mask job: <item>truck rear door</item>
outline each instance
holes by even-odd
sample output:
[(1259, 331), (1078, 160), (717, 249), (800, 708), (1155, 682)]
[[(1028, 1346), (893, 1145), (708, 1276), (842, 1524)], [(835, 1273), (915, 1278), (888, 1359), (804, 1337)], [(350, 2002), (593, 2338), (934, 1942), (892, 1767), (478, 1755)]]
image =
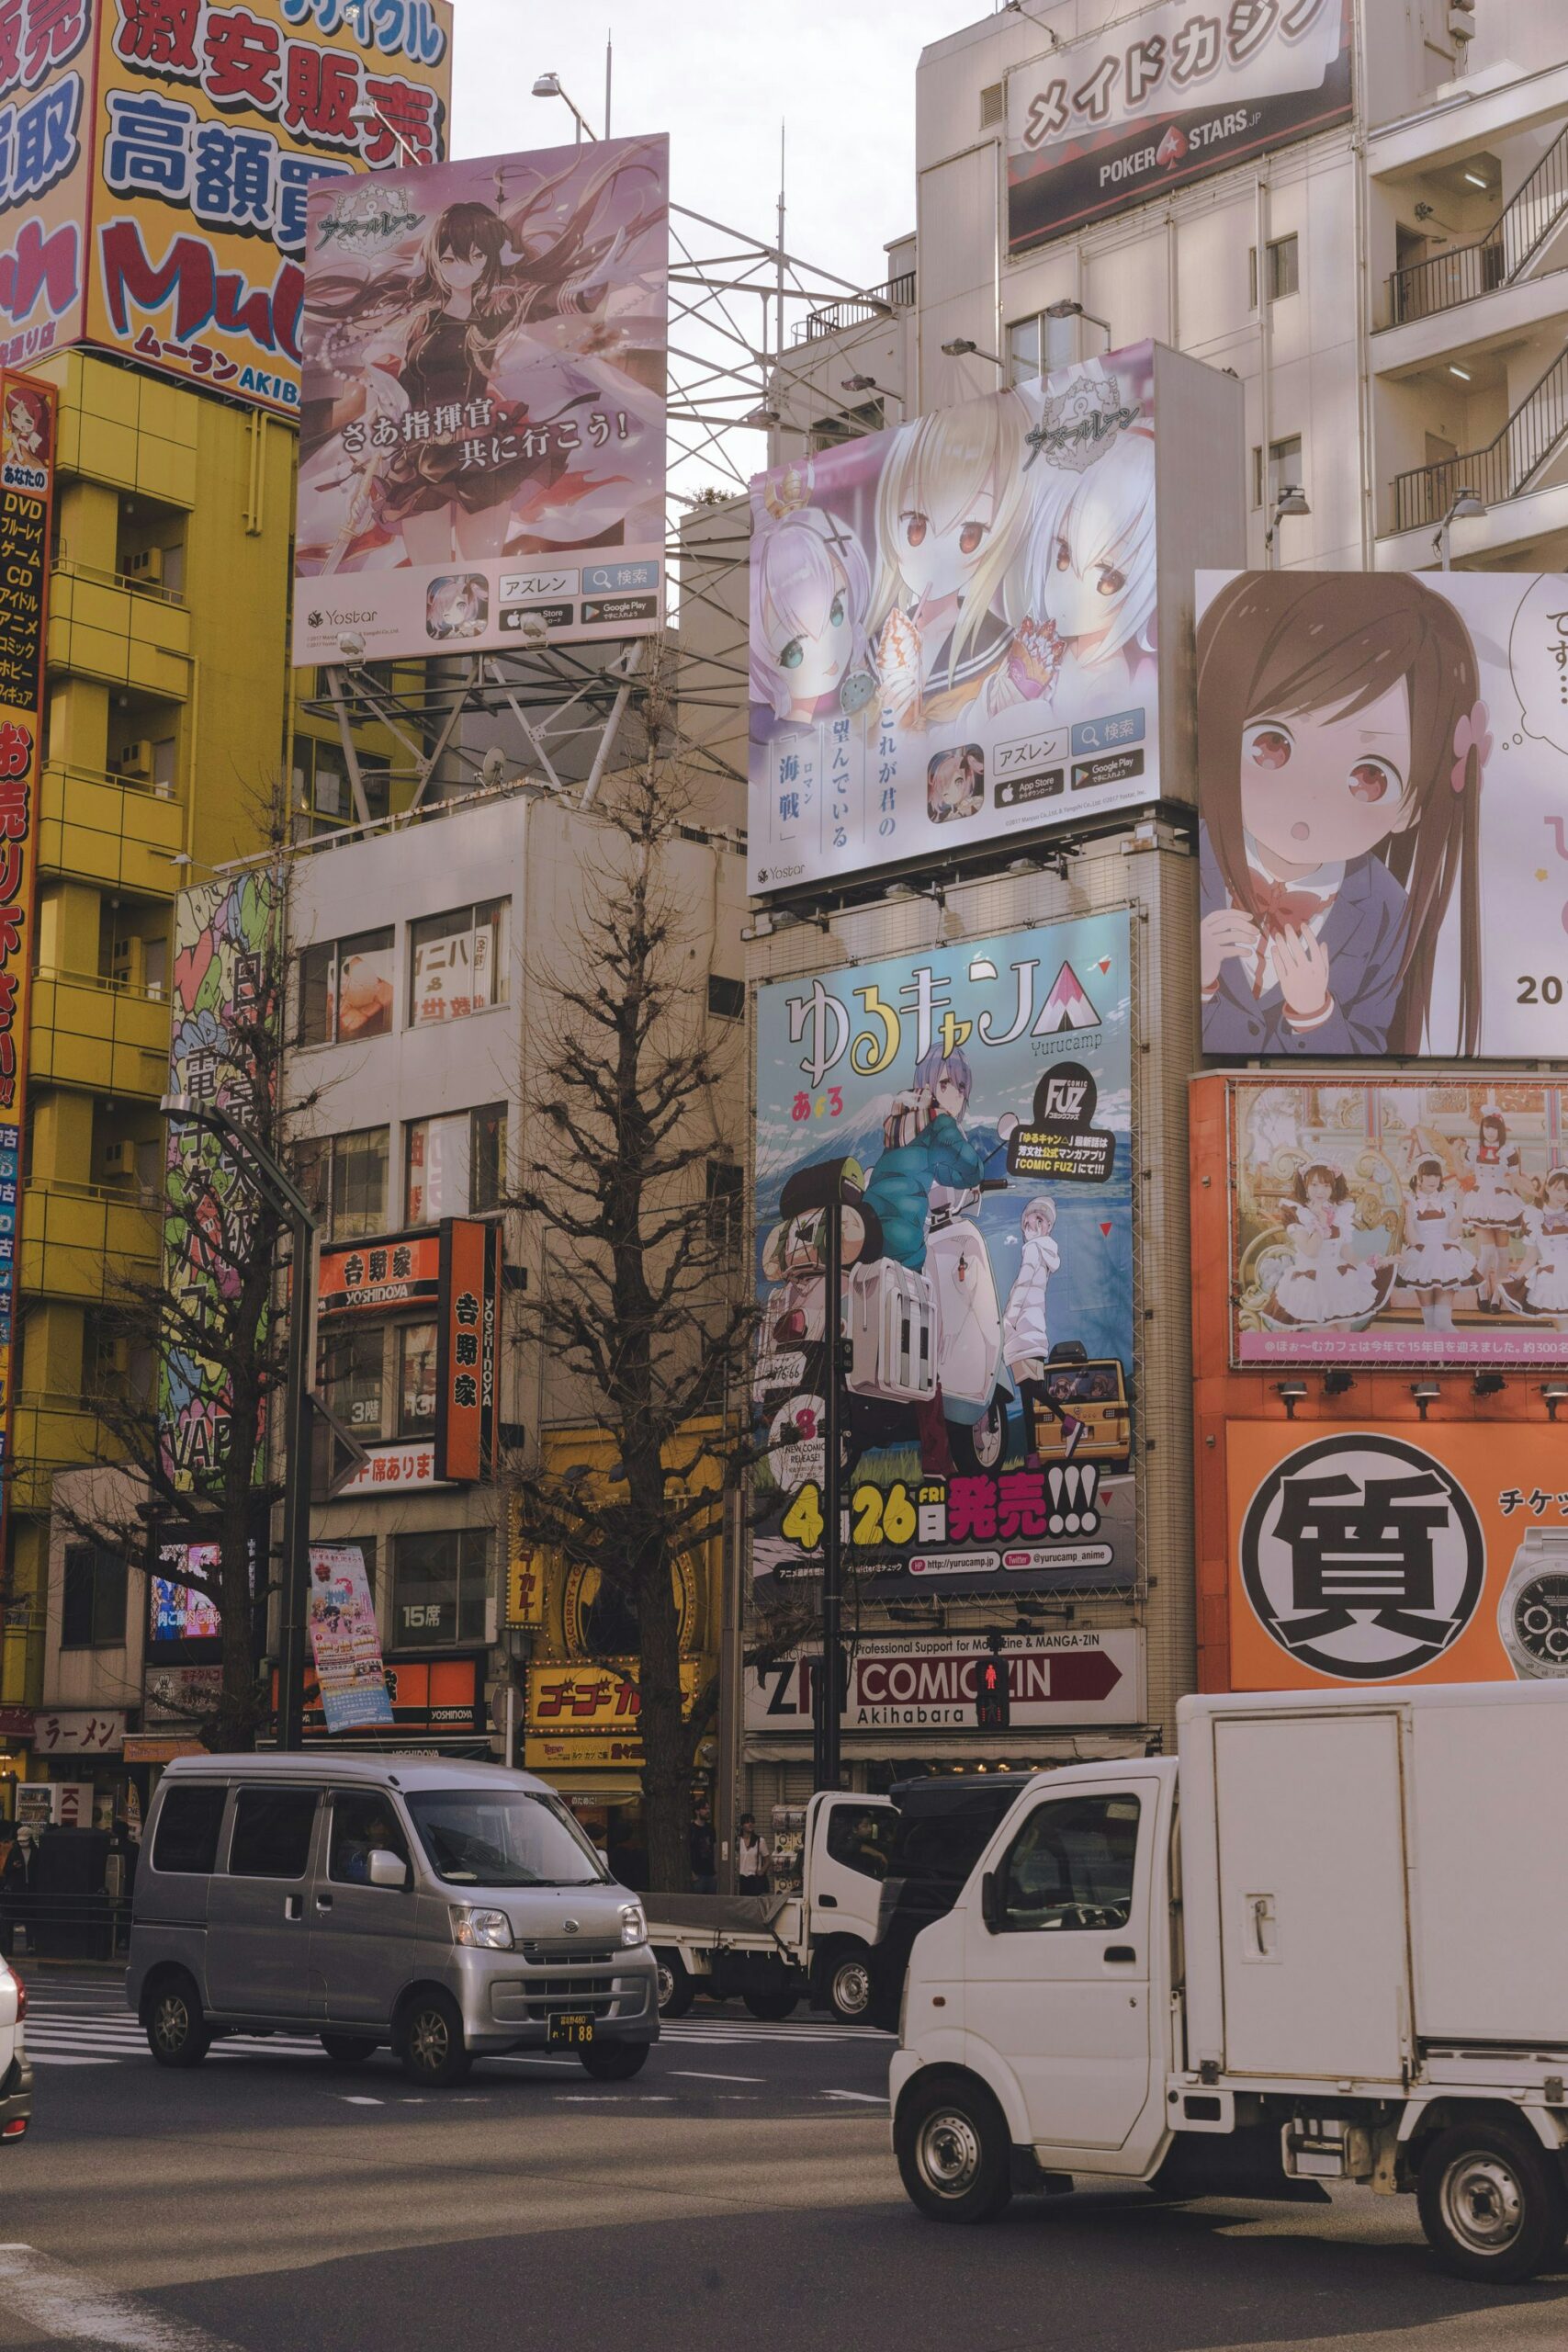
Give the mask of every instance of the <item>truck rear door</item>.
[(1393, 1711), (1213, 1718), (1225, 2068), (1229, 2074), (1400, 2082), (1408, 2052), (1411, 2017), (1399, 1715)]

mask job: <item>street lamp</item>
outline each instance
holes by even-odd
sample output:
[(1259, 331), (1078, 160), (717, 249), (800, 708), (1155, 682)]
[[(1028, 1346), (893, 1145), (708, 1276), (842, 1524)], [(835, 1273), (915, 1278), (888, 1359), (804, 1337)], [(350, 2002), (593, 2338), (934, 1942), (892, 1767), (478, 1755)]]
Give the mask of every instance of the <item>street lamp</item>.
[(1311, 509), (1303, 490), (1298, 485), (1290, 485), (1282, 491), (1274, 506), (1272, 518), (1265, 535), (1266, 568), (1274, 568), (1277, 560), (1277, 536), (1280, 523), (1285, 517), (1310, 517)]
[(901, 393), (884, 387), (872, 376), (865, 374), (857, 374), (840, 380), (842, 389), (848, 391), (863, 392), (873, 391), (884, 398), (891, 397), (898, 401), (902, 408), (906, 404), (905, 396)]
[(309, 1202), (262, 1141), (216, 1105), (197, 1103), (188, 1092), (164, 1095), (158, 1107), (167, 1119), (207, 1129), (238, 1150), (254, 1187), (289, 1225), (294, 1244), (288, 1374), (289, 1395), (286, 1426), (282, 1611), (277, 1743), (280, 1752), (298, 1752), (303, 1745), (303, 1702), (309, 1569), (311, 1409), (309, 1344), (316, 1219)]
[(394, 141), (404, 164), (417, 165), (418, 159), (410, 144), (373, 100), (367, 96), (361, 98), (350, 111), (350, 119), (364, 130), (378, 122)]
[(532, 86), (532, 95), (537, 98), (558, 97), (568, 106), (577, 126), (576, 143), (581, 144), (583, 132), (592, 141), (598, 135), (562, 86), (558, 74), (547, 72), (537, 76)]
[(1434, 536), (1433, 546), (1438, 557), (1440, 569), (1446, 572), (1451, 569), (1450, 540), (1452, 524), (1458, 519), (1483, 516), (1488, 510), (1484, 501), (1468, 486), (1461, 486), (1456, 490)]
[(1078, 300), (1065, 298), (1045, 307), (1044, 316), (1057, 322), (1079, 319), (1100, 329), (1105, 337), (1107, 351), (1111, 347), (1112, 333), (1110, 323), (1098, 316), (1088, 312)]
[(941, 346), (943, 355), (952, 357), (976, 356), (986, 359), (1001, 369), (1006, 364), (994, 354), (983, 349), (972, 339), (960, 337), (943, 343)]

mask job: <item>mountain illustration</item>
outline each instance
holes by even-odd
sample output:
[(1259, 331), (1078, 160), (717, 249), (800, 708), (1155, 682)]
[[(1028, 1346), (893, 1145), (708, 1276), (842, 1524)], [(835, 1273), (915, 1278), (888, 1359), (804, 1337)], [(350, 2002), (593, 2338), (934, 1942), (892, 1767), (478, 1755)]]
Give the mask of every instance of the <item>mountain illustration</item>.
[(1042, 1013), (1034, 1024), (1033, 1035), (1055, 1034), (1067, 1030), (1082, 1030), (1100, 1025), (1100, 1017), (1070, 963), (1063, 961)]

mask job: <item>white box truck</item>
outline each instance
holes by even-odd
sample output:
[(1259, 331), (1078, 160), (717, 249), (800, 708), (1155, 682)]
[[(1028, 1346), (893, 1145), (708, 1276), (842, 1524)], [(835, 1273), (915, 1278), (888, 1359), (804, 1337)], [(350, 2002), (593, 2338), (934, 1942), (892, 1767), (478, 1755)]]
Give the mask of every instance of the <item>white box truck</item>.
[(999, 2211), (1014, 2189), (1063, 2192), (1077, 2175), (1148, 2183), (1167, 2196), (1280, 2194), (1283, 2179), (1336, 2178), (1416, 2197), (1425, 2233), (1446, 2267), (1472, 2279), (1520, 2280), (1551, 2259), (1568, 2236), (1568, 1877), (1555, 1851), (1554, 1808), (1568, 1796), (1568, 1686), (1555, 1682), (1187, 1698), (1179, 1708), (1178, 1758), (1071, 1767), (1036, 1777), (996, 1831), (953, 1909), (920, 1935), (913, 1950), (891, 2083), (894, 2146), (908, 2195), (931, 2218), (978, 2222)]

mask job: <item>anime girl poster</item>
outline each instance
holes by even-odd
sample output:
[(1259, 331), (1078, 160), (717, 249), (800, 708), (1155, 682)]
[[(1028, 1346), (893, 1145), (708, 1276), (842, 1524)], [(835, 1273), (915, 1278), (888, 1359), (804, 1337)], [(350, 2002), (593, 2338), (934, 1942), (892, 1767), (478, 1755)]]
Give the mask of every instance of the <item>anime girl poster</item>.
[(333, 181), (311, 197), (306, 270), (294, 659), (299, 664), (341, 660), (340, 637), (352, 630), (371, 657), (428, 654), (457, 638), (472, 650), (517, 643), (525, 619), (539, 615), (556, 639), (624, 639), (655, 629), (662, 615), (668, 239), (668, 141), (652, 136)]
[(1558, 1057), (1568, 1031), (1568, 579), (1476, 573), (1198, 572), (1197, 696), (1201, 896), (1200, 954), (1204, 1050), (1235, 1057), (1381, 1056)]
[(956, 850), (1094, 809), (1138, 805), (1159, 796), (1155, 353), (1144, 344), (872, 434), (757, 477), (751, 486), (750, 643), (751, 887), (761, 891)]

